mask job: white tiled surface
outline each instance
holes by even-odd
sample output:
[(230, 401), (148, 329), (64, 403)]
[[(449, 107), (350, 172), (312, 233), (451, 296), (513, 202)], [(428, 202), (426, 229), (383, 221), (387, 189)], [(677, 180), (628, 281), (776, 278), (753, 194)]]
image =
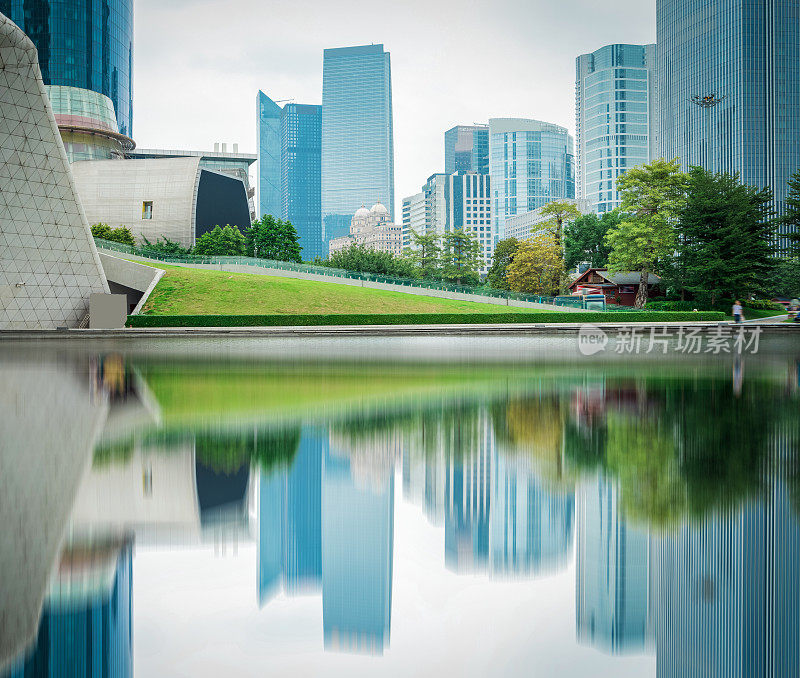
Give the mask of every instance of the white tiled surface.
[(89, 295), (93, 292), (108, 292), (108, 286), (82, 209), (78, 200), (66, 156), (42, 81), (35, 48), (22, 31), (0, 13), (0, 329), (30, 329), (77, 325), (88, 310)]

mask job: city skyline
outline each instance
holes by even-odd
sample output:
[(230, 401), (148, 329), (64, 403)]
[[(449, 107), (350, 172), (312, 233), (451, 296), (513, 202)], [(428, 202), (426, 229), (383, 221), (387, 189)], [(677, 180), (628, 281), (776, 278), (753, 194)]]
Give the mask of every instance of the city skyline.
[[(454, 3), (441, 3), (426, 14), (431, 22), (417, 27), (412, 9), (383, 5), (350, 13), (347, 7), (318, 7), (310, 20), (301, 7), (285, 8), (276, 19), (273, 6), (236, 2), (221, 16), (213, 2), (194, 8), (191, 16), (185, 16), (185, 3), (158, 5), (149, 0), (136, 1), (134, 27), (149, 26), (136, 32), (134, 88), (137, 113), (136, 142), (141, 147), (210, 147), (214, 141), (238, 142), (241, 149), (254, 153), (257, 146), (252, 117), (252, 97), (260, 88), (275, 98), (318, 105), (322, 99), (322, 53), (323, 49), (380, 42), (392, 56), (395, 164), (395, 220), (399, 222), (401, 198), (417, 192), (427, 176), (444, 170), (443, 132), (457, 125), (485, 124), (490, 117), (519, 116), (556, 122), (574, 133), (574, 62), (576, 55), (616, 42), (647, 43), (655, 39), (655, 5), (643, 6), (628, 0), (615, 2), (613, 8), (600, 8), (582, 0), (574, 3), (576, 10), (588, 20), (575, 27), (568, 12), (557, 11), (542, 3), (511, 3), (495, 8), (477, 7), (470, 17), (461, 17), (458, 31), (442, 36), (434, 29), (439, 15), (451, 23)], [(236, 45), (209, 45), (201, 56), (195, 46), (196, 35), (213, 30), (237, 35)], [(279, 28), (267, 44), (257, 36), (261, 13), (265, 22)], [(493, 39), (503, 45), (474, 59), (473, 39), (485, 44)], [(521, 26), (510, 28), (500, 19), (504, 10), (515, 11)], [(199, 99), (203, 101), (202, 115), (188, 105)], [(547, 69), (534, 69), (536, 77), (530, 77), (531, 65), (547, 63)], [(481, 82), (479, 97), (469, 83), (475, 79)], [(303, 39), (297, 40), (296, 26), (303, 26)], [(470, 60), (470, 69), (463, 69), (459, 58)], [(620, 25), (615, 16), (625, 15), (625, 25)]]

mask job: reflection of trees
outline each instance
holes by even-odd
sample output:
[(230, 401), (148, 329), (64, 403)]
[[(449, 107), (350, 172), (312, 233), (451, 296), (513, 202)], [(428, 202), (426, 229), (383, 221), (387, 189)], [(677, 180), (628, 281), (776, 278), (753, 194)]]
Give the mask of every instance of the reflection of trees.
[(538, 396), (530, 396), (492, 405), (492, 418), (495, 436), (501, 453), (508, 455), (526, 455), (544, 478), (555, 481), (565, 481), (565, 471), (563, 463), (564, 418), (565, 406), (560, 395), (545, 394)]
[[(636, 391), (643, 396), (636, 408), (618, 401), (608, 402), (604, 417), (593, 422), (591, 427), (567, 426), (565, 434), (565, 458), (578, 470), (600, 466), (619, 480), (623, 508), (629, 517), (659, 524), (675, 522), (687, 515), (700, 516), (714, 510), (723, 510), (764, 492), (775, 469), (775, 453), (780, 431), (796, 414), (796, 405), (770, 384), (753, 382), (737, 397), (727, 381), (638, 382)], [(785, 440), (784, 445), (792, 458), (783, 463), (790, 485), (797, 468), (797, 445)]]

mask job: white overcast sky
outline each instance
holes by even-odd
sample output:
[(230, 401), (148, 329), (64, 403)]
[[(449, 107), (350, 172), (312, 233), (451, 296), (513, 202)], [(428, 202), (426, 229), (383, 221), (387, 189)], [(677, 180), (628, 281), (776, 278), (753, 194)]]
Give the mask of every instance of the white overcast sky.
[(531, 117), (563, 125), (574, 131), (574, 96), (575, 56), (613, 42), (644, 43), (655, 41), (655, 0), (404, 0), (136, 0), (134, 34), (134, 137), (139, 148), (210, 149), (215, 141), (238, 143), (241, 151), (256, 152), (255, 96), (259, 88), (275, 99), (293, 99), (300, 103), (321, 103), (323, 48), (382, 42), (391, 55), (393, 86), (396, 201), (417, 191), (431, 173), (444, 170), (443, 132), (454, 125), (485, 121), (490, 117)]

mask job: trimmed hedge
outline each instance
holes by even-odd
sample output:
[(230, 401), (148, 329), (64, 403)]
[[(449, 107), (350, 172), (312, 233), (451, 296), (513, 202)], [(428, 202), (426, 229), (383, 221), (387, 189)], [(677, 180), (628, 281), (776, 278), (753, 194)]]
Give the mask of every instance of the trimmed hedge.
[(389, 314), (249, 315), (134, 315), (128, 317), (127, 327), (222, 327), (380, 325), (521, 323), (587, 323), (674, 322), (721, 321), (726, 318), (722, 312), (637, 312), (586, 312), (580, 313), (558, 312), (524, 313), (433, 313)]
[[(709, 309), (709, 303), (700, 301), (660, 300), (656, 299), (647, 303), (645, 311), (692, 311), (696, 308), (699, 310), (713, 310), (725, 312), (730, 312), (734, 301), (725, 299), (719, 301), (713, 309)], [(769, 300), (748, 300), (742, 302), (743, 307), (758, 310), (779, 311), (784, 310), (783, 306)]]

